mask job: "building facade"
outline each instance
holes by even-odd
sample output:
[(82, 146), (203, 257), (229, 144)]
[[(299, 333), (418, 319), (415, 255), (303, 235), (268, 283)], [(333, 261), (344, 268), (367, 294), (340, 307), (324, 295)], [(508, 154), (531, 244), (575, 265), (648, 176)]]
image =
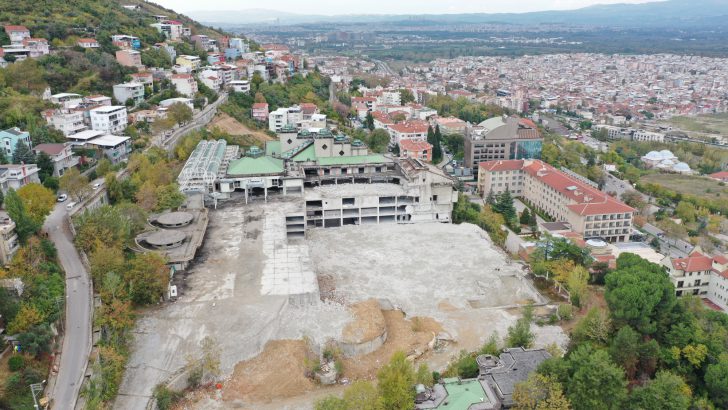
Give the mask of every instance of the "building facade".
[(99, 131), (108, 134), (122, 134), (128, 125), (127, 110), (125, 106), (103, 106), (90, 110), (91, 130)]
[(728, 313), (728, 259), (725, 255), (709, 256), (697, 246), (686, 258), (673, 258), (667, 257), (663, 260), (663, 264), (666, 268), (674, 285), (677, 296), (694, 295), (706, 299), (716, 305), (724, 312)]
[(539, 160), (499, 160), (483, 162), (479, 165), (478, 182), (478, 191), (483, 197), (509, 190), (513, 196), (519, 197), (557, 221), (567, 222), (573, 231), (581, 234), (585, 239), (598, 238), (610, 242), (623, 242), (628, 241), (633, 229), (633, 219), (634, 209), (591, 186)]
[(485, 161), (540, 158), (543, 140), (536, 126), (532, 121), (523, 118), (502, 116), (491, 118), (475, 126), (467, 126), (464, 141), (464, 157), (465, 167), (472, 168), (474, 173), (478, 171), (478, 164)]
[(22, 142), (30, 148), (32, 145), (29, 133), (26, 131), (22, 131), (16, 127), (0, 131), (0, 146), (3, 150), (7, 158), (10, 159), (15, 151), (18, 143)]
[(144, 85), (138, 82), (130, 82), (128, 83), (117, 84), (113, 86), (113, 94), (115, 99), (121, 104), (125, 104), (127, 100), (132, 100), (134, 106), (135, 106), (143, 102), (145, 94)]

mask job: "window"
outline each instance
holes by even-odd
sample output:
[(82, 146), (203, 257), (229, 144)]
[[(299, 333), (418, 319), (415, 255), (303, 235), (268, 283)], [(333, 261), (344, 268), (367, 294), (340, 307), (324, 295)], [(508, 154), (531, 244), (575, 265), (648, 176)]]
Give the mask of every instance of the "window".
[(346, 153), (342, 150), (340, 152), (339, 150), (339, 155), (342, 156)]
[(326, 150), (327, 148), (328, 150), (328, 146), (325, 144), (323, 144), (322, 147), (322, 149)]

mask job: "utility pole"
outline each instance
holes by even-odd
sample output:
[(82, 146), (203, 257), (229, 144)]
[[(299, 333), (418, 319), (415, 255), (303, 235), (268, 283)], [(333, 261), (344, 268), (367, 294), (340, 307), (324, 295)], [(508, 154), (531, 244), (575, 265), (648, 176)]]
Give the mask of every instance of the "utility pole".
[(40, 383), (35, 383), (30, 385), (30, 387), (32, 394), (34, 402), (34, 406), (35, 410), (39, 410), (40, 408), (38, 403), (37, 398), (38, 393), (42, 393), (44, 389), (44, 386), (46, 382), (46, 380), (44, 380)]

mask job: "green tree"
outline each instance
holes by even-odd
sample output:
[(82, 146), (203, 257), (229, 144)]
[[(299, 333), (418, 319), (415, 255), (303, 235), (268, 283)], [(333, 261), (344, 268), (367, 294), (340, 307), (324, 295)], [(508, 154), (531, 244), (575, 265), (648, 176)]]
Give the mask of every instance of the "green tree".
[(432, 162), (436, 164), (442, 161), (442, 157), (443, 157), (441, 144), (443, 139), (441, 134), (439, 125), (436, 125), (434, 132), (434, 143), (432, 143), (433, 147)]
[(13, 154), (12, 159), (14, 164), (19, 164), (23, 163), (26, 164), (30, 164), (35, 163), (35, 156), (29, 146), (21, 140), (19, 140), (16, 145)]
[(619, 326), (628, 324), (643, 335), (650, 335), (656, 333), (660, 324), (665, 325), (666, 321), (676, 305), (675, 293), (673, 285), (661, 266), (649, 262), (636, 255), (624, 252), (617, 260), (617, 269), (606, 275), (605, 282), (606, 291), (605, 297), (610, 309), (612, 320)]
[(71, 168), (66, 171), (63, 176), (61, 176), (59, 181), (60, 189), (66, 192), (70, 196), (78, 201), (86, 197), (91, 191), (88, 178), (80, 173), (80, 171), (76, 168)]
[(39, 169), (39, 178), (43, 183), (48, 178), (52, 177), (54, 172), (54, 167), (53, 162), (49, 155), (42, 151), (38, 153), (36, 159), (36, 163)]
[(384, 410), (384, 409), (381, 399), (378, 394), (377, 388), (371, 382), (359, 380), (355, 382), (344, 391), (343, 400), (346, 405), (346, 410)]
[(611, 324), (607, 316), (607, 313), (596, 308), (591, 308), (585, 317), (581, 319), (572, 332), (572, 340), (577, 343), (586, 342), (591, 342), (599, 345), (603, 345), (607, 343), (609, 339), (611, 331)]
[(537, 373), (531, 373), (525, 381), (516, 384), (513, 394), (514, 405), (513, 409), (518, 410), (569, 410), (571, 406), (568, 399), (565, 397), (562, 386), (555, 378)]
[(129, 294), (133, 302), (138, 305), (143, 305), (155, 303), (163, 296), (167, 289), (169, 282), (169, 269), (161, 255), (154, 253), (146, 253), (137, 256), (132, 260), (129, 268), (124, 274), (124, 278), (129, 287)]
[(23, 201), (16, 191), (13, 188), (9, 189), (4, 202), (6, 210), (11, 219), (15, 222), (16, 226), (15, 230), (21, 243), (25, 243), (29, 237), (38, 231), (41, 226), (35, 223), (27, 212)]
[(98, 162), (96, 166), (96, 174), (100, 177), (104, 177), (110, 172), (112, 172), (113, 168), (111, 161), (106, 158), (101, 158)]
[(373, 131), (375, 127), (374, 124), (374, 119), (371, 111), (368, 111), (366, 115), (364, 123), (365, 127), (369, 129), (371, 131)]
[(21, 199), (28, 216), (36, 226), (42, 226), (45, 219), (50, 213), (55, 205), (56, 201), (55, 194), (49, 189), (37, 183), (31, 183), (20, 188), (16, 193)]
[(530, 224), (531, 218), (530, 212), (529, 212), (528, 208), (525, 208), (523, 212), (521, 214), (519, 220), (520, 224), (525, 225), (526, 225)]
[(530, 328), (531, 324), (533, 307), (529, 305), (524, 310), (523, 316), (517, 320), (516, 324), (508, 328), (507, 342), (506, 342), (509, 347), (515, 347), (532, 348), (536, 336), (532, 333)]
[(628, 379), (634, 379), (636, 374), (639, 363), (640, 334), (627, 325), (623, 327), (617, 332), (610, 345), (609, 352), (613, 360), (624, 369)]
[(168, 107), (167, 115), (177, 124), (183, 124), (191, 121), (193, 117), (193, 113), (189, 106), (183, 103), (174, 103)]
[(509, 189), (507, 188), (502, 192), (496, 196), (496, 202), (493, 208), (494, 211), (502, 214), (505, 219), (509, 224), (513, 221), (517, 221), (517, 212), (514, 205), (514, 202)]
[(388, 410), (411, 410), (415, 395), (413, 386), (415, 379), (414, 372), (410, 363), (403, 352), (399, 351), (394, 354), (389, 362), (379, 370), (377, 377), (378, 379), (378, 387), (384, 408)]
[(708, 365), (705, 375), (705, 383), (710, 397), (713, 402), (714, 403), (721, 408), (728, 408), (728, 357), (724, 354), (719, 363)]
[(577, 348), (569, 358), (569, 363), (572, 370), (572, 374), (567, 385), (567, 395), (575, 410), (608, 409), (621, 410), (627, 396), (627, 383), (622, 369), (617, 366), (611, 361), (607, 352), (603, 350), (593, 350), (588, 344)]
[(366, 141), (369, 148), (372, 152), (381, 153), (386, 153), (390, 140), (390, 136), (386, 130), (382, 129), (376, 129), (371, 131)]
[(411, 90), (404, 88), (400, 89), (399, 88), (399, 92), (401, 97), (401, 101), (402, 105), (406, 105), (407, 104), (415, 101), (415, 99), (414, 95)]
[(646, 383), (644, 386), (635, 388), (630, 396), (630, 408), (641, 410), (689, 410), (692, 399), (692, 393), (690, 388), (681, 377), (674, 374), (668, 371), (660, 371), (654, 379)]

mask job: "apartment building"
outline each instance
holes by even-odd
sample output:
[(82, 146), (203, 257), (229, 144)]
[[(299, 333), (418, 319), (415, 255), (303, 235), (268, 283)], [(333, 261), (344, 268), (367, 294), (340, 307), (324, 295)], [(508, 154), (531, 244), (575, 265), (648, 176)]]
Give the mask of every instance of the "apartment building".
[(15, 224), (6, 212), (0, 210), (0, 263), (6, 265), (10, 262), (20, 246), (17, 234), (15, 231)]
[(269, 105), (266, 103), (254, 103), (251, 109), (251, 115), (253, 119), (259, 121), (263, 122), (268, 120), (269, 116)]
[(116, 51), (116, 58), (117, 62), (123, 66), (134, 67), (140, 68), (144, 67), (141, 60), (141, 54), (139, 51), (131, 49), (124, 49)]
[(133, 49), (137, 50), (141, 48), (141, 41), (138, 37), (127, 35), (120, 34), (122, 35), (115, 35), (111, 36), (113, 45), (119, 47), (123, 49)]
[(91, 124), (91, 130), (100, 131), (107, 134), (122, 134), (128, 125), (127, 110), (125, 106), (101, 106), (93, 109), (89, 111)]
[(86, 147), (98, 150), (99, 151), (114, 164), (116, 164), (127, 159), (132, 149), (130, 137), (126, 137), (111, 135), (104, 135), (90, 140), (86, 143)]
[(192, 75), (188, 74), (175, 74), (171, 76), (171, 82), (175, 88), (179, 93), (188, 97), (193, 97), (197, 94), (198, 90), (198, 86), (196, 81)]
[(398, 145), (403, 140), (426, 141), (429, 127), (428, 123), (426, 121), (416, 120), (395, 124), (388, 125), (388, 129), (390, 134), (390, 146)]
[(68, 136), (84, 130), (87, 128), (84, 122), (84, 114), (82, 110), (70, 110), (59, 109), (55, 110), (45, 110), (42, 114), (48, 124), (54, 128), (62, 132), (64, 136)]
[(77, 40), (77, 46), (83, 48), (91, 48), (89, 49), (99, 48), (100, 46), (97, 40), (93, 38), (82, 38)]
[(368, 113), (374, 111), (376, 108), (377, 103), (377, 99), (373, 97), (352, 97), (351, 102), (352, 108), (356, 111), (358, 116), (361, 120), (365, 119)]
[(465, 130), (464, 147), (464, 157), (465, 167), (472, 169), (475, 174), (478, 170), (478, 164), (485, 161), (540, 158), (543, 140), (535, 124), (530, 120), (513, 116), (499, 116), (484, 121), (475, 126), (468, 125)]
[(121, 104), (125, 104), (127, 100), (132, 100), (134, 106), (135, 106), (143, 102), (145, 93), (144, 86), (143, 84), (136, 82), (131, 82), (127, 83), (117, 84), (113, 86), (113, 94), (115, 99)]
[(483, 198), (491, 192), (496, 194), (508, 189), (515, 197), (519, 197), (557, 221), (567, 222), (573, 231), (580, 233), (585, 239), (599, 238), (609, 242), (623, 242), (628, 241), (633, 229), (633, 208), (587, 184), (539, 160), (497, 160), (480, 163), (478, 172), (478, 191)]
[(233, 92), (237, 92), (248, 93), (250, 92), (250, 82), (246, 80), (235, 80), (230, 82), (229, 81), (228, 85)]
[(441, 134), (446, 135), (453, 135), (455, 134), (464, 135), (467, 123), (459, 118), (453, 117), (444, 117), (442, 118), (436, 118), (434, 122), (433, 126), (439, 126)]
[(176, 64), (180, 66), (185, 67), (192, 71), (198, 70), (201, 66), (201, 60), (199, 56), (181, 55), (176, 58)]
[(164, 34), (167, 39), (174, 41), (179, 40), (183, 35), (183, 26), (181, 22), (173, 20), (163, 20), (155, 23), (151, 24), (151, 26), (157, 29), (160, 33)]
[(71, 143), (49, 143), (45, 144), (41, 144), (33, 148), (36, 155), (42, 152), (48, 155), (52, 160), (54, 169), (53, 176), (58, 177), (62, 176), (67, 170), (79, 164), (78, 157), (74, 156), (71, 149), (72, 145)]
[(428, 162), (432, 162), (432, 152), (433, 146), (425, 141), (404, 139), (399, 141), (400, 157), (405, 158), (412, 158)]
[(209, 88), (217, 92), (222, 88), (223, 82), (222, 78), (218, 74), (217, 70), (205, 69), (199, 73), (198, 77), (203, 84)]
[(11, 44), (22, 44), (23, 40), (31, 37), (30, 31), (27, 27), (18, 25), (5, 25), (4, 28), (5, 32), (8, 36), (10, 40)]
[(51, 103), (59, 105), (63, 108), (72, 108), (77, 106), (82, 103), (83, 99), (81, 95), (73, 93), (59, 93), (50, 96), (48, 98)]
[(6, 158), (10, 159), (15, 151), (18, 143), (23, 142), (27, 147), (32, 147), (30, 136), (28, 131), (21, 131), (19, 128), (15, 127), (4, 130), (0, 130), (0, 149), (3, 149), (5, 154)]
[(28, 184), (35, 183), (40, 183), (39, 174), (39, 169), (36, 164), (4, 164), (0, 166), (0, 189), (5, 195), (10, 188), (17, 190)]
[(728, 313), (728, 259), (725, 255), (709, 256), (697, 246), (686, 258), (674, 258), (666, 257), (662, 262), (666, 268), (674, 285), (677, 296), (692, 295), (707, 299)]
[(303, 112), (300, 106), (291, 106), (293, 107), (279, 108), (268, 115), (269, 125), (269, 129), (274, 132), (278, 132), (287, 126), (299, 128), (303, 118)]

